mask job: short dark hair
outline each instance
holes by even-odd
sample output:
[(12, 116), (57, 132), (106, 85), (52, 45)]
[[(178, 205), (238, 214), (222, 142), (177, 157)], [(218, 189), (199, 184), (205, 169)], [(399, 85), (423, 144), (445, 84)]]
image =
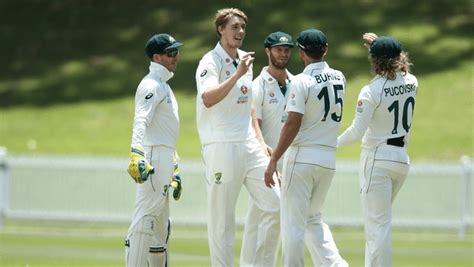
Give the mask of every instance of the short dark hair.
[(316, 47), (313, 47), (311, 50), (307, 49), (302, 49), (306, 54), (309, 57), (315, 60), (320, 60), (322, 59), (327, 48), (327, 46), (320, 46)]

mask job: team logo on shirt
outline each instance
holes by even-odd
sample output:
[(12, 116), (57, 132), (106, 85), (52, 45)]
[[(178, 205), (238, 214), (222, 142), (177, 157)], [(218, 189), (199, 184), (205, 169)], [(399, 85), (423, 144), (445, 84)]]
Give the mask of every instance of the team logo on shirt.
[(167, 103), (172, 103), (172, 102), (169, 92), (167, 95)]
[(294, 99), (295, 98), (295, 94), (293, 92), (291, 95), (291, 99)]
[(269, 100), (269, 104), (277, 104), (279, 102), (277, 98), (276, 99), (275, 94), (272, 90), (272, 92), (269, 92), (270, 99)]
[(226, 71), (226, 75), (229, 76), (230, 75), (230, 71)]
[(147, 100), (148, 100), (153, 97), (153, 93), (150, 93), (146, 95), (145, 98)]
[(203, 77), (207, 74), (207, 70), (203, 70), (201, 74), (200, 73), (200, 77)]
[(221, 172), (217, 172), (216, 174), (215, 172), (215, 183), (217, 184), (221, 184), (222, 173)]
[(243, 94), (247, 94), (248, 90), (248, 88), (244, 85), (241, 86), (241, 91)]

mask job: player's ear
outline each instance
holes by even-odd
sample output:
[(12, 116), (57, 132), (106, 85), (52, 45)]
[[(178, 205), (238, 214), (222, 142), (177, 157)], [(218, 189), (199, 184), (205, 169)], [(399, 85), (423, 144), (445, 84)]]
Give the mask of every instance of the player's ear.
[(161, 65), (162, 61), (162, 55), (159, 54), (155, 54), (153, 55), (151, 60), (156, 63), (160, 63)]
[(265, 48), (265, 52), (267, 56), (270, 56), (270, 48)]
[(220, 26), (218, 26), (217, 30), (220, 36), (224, 35), (223, 34), (224, 28), (221, 24)]
[(328, 47), (326, 46), (324, 49), (323, 57), (326, 56), (326, 55), (328, 51)]

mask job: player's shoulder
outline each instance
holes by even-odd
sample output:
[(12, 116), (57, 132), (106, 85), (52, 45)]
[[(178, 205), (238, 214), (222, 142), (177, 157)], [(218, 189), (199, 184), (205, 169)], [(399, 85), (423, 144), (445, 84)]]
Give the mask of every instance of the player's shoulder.
[(304, 73), (301, 73), (294, 76), (291, 82), (291, 86), (306, 87), (308, 87), (315, 83), (316, 83), (316, 79), (312, 76), (308, 74)]
[(164, 83), (161, 82), (152, 75), (147, 75), (142, 79), (137, 88), (136, 94), (138, 97), (143, 96), (149, 97), (147, 99), (151, 98), (154, 95), (160, 95), (164, 94), (167, 89), (167, 88)]
[(406, 83), (414, 84), (418, 84), (418, 80), (417, 80), (416, 76), (408, 72), (406, 73), (404, 73), (403, 76), (406, 81)]
[(340, 80), (344, 80), (345, 82), (345, 76), (343, 72), (337, 69), (335, 69), (331, 67), (329, 65), (323, 70), (327, 73), (331, 73), (331, 75)]
[(222, 60), (220, 56), (215, 50), (210, 50), (212, 51), (208, 51), (202, 58), (200, 62), (200, 65), (215, 65), (219, 64)]
[(212, 51), (207, 52), (201, 59), (198, 66), (196, 71), (196, 75), (198, 75), (202, 77), (207, 73), (212, 70), (217, 70), (222, 65), (221, 60), (218, 54), (213, 51), (215, 50), (210, 50)]

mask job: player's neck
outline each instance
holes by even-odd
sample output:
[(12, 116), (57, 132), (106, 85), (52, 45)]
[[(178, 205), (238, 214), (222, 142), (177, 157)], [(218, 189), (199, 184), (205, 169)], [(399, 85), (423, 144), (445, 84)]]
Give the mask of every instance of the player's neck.
[(271, 65), (267, 67), (267, 72), (281, 84), (286, 84), (287, 74), (287, 73), (286, 69), (280, 69)]
[(237, 58), (238, 58), (238, 47), (234, 47), (228, 44), (228, 43), (221, 40), (220, 43), (222, 47), (230, 57), (234, 60)]

